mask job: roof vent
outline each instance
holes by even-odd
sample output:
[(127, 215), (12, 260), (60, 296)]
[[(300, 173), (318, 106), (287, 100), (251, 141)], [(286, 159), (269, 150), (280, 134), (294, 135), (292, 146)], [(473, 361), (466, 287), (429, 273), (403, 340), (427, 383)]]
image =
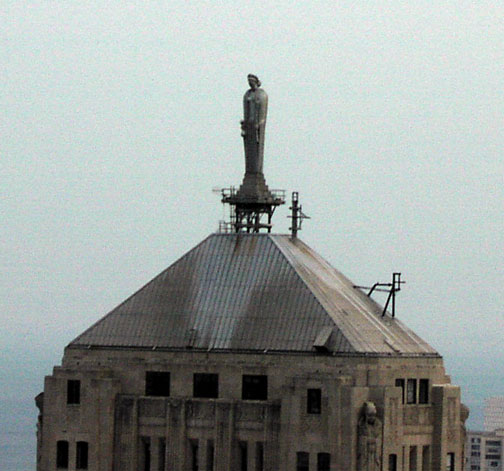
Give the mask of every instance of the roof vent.
[(314, 342), (313, 346), (318, 353), (329, 353), (330, 349), (331, 339), (333, 331), (333, 327), (324, 327), (319, 333), (316, 338)]

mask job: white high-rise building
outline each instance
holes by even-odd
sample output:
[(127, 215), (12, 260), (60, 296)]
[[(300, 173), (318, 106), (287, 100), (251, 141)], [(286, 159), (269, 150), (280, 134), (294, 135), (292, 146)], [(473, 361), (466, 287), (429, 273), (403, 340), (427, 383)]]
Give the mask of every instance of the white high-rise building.
[(486, 432), (492, 432), (498, 429), (504, 429), (504, 396), (496, 396), (485, 399), (484, 422), (484, 428)]

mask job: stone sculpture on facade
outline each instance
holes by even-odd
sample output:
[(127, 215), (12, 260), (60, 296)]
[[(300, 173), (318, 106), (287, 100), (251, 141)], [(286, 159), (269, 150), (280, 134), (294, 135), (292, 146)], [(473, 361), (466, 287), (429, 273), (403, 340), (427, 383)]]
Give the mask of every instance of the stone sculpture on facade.
[(368, 401), (364, 403), (358, 425), (358, 437), (357, 468), (358, 471), (381, 471), (382, 434), (382, 422), (377, 416), (377, 409), (373, 402)]

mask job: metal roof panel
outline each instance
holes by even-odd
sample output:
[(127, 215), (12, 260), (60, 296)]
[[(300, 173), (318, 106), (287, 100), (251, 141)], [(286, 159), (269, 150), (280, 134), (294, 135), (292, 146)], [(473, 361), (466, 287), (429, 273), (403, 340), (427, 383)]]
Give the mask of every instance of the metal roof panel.
[(354, 288), (352, 283), (300, 240), (283, 235), (257, 234), (212, 234), (125, 301), (71, 342), (70, 346), (145, 347), (266, 351), (313, 351), (313, 343), (323, 328), (333, 328), (332, 351), (342, 353), (437, 354), (434, 350), (398, 321), (387, 316), (381, 318), (381, 307), (359, 290)]

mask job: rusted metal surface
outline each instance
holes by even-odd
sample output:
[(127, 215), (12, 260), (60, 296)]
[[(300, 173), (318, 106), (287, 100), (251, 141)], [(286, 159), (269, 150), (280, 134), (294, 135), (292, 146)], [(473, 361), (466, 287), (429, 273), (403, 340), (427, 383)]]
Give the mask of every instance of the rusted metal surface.
[(285, 235), (255, 234), (213, 234), (206, 239), (73, 341), (70, 346), (96, 346), (251, 351), (275, 351), (314, 352), (314, 341), (324, 328), (333, 327), (330, 352), (339, 353), (436, 355), (435, 351), (397, 320), (389, 316), (381, 317), (382, 308), (302, 242)]

